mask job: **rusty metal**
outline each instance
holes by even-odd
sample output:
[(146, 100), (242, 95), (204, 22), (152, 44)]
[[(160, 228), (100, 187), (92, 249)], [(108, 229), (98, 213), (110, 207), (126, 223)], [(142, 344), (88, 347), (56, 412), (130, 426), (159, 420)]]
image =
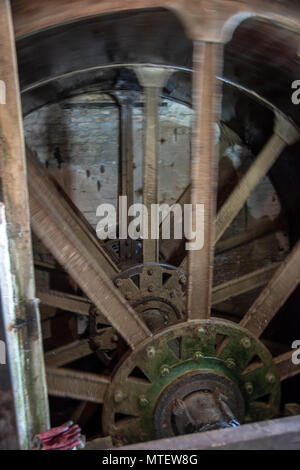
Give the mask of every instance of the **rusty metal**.
[[(116, 276), (113, 281), (115, 285), (121, 292), (152, 332), (183, 319), (185, 316), (185, 290), (186, 278), (184, 273), (172, 266), (152, 263), (147, 263), (130, 268)], [(131, 291), (129, 280), (134, 281), (138, 289), (135, 291)]]
[[(280, 395), (279, 378), (276, 367), (269, 352), (252, 334), (233, 323), (216, 319), (210, 319), (183, 323), (165, 328), (151, 339), (139, 345), (117, 368), (105, 397), (103, 413), (103, 428), (105, 433), (110, 434), (117, 445), (157, 438), (157, 430), (154, 426), (153, 418), (156, 412), (156, 407), (162, 392), (189, 373), (195, 374), (209, 371), (233, 381), (239, 389), (243, 397), (247, 421), (272, 418), (278, 411)], [(259, 398), (266, 396), (266, 400), (262, 403)], [(257, 362), (251, 362), (258, 357)], [(159, 414), (165, 414), (162, 409)], [(165, 406), (169, 406), (168, 399)], [(241, 412), (237, 413), (241, 417)]]

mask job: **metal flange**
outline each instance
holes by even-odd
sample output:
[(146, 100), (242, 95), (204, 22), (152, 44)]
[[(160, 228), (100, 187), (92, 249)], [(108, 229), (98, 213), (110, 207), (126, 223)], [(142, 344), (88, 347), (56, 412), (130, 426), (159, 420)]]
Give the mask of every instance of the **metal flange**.
[[(155, 439), (164, 435), (155, 424), (156, 411), (167, 417), (167, 421), (161, 425), (167, 427), (173, 435), (169, 420), (170, 413), (165, 412), (164, 405), (169, 407), (168, 392), (176, 381), (185, 380), (191, 373), (195, 381), (201, 381), (203, 374), (208, 373), (211, 381), (220, 380), (224, 385), (231, 383), (234, 396), (224, 396), (225, 404), (230, 405), (242, 396), (243, 405), (236, 403), (236, 412), (240, 420), (246, 422), (256, 421), (273, 418), (278, 412), (280, 397), (280, 382), (276, 367), (270, 353), (261, 342), (246, 330), (233, 323), (217, 319), (211, 319), (178, 324), (169, 327), (142, 343), (122, 361), (115, 373), (104, 401), (103, 414), (103, 430), (105, 434), (111, 435), (116, 445)], [(203, 388), (199, 384), (199, 392)]]

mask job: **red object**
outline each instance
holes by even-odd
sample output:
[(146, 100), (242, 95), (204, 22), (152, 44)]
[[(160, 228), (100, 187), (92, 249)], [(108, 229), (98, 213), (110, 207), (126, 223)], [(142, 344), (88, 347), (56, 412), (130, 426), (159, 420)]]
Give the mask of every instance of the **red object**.
[(83, 448), (85, 443), (85, 439), (81, 434), (81, 429), (78, 425), (74, 425), (73, 422), (69, 422), (63, 425), (46, 431), (36, 436), (34, 444), (34, 447), (43, 450), (70, 450), (78, 448)]

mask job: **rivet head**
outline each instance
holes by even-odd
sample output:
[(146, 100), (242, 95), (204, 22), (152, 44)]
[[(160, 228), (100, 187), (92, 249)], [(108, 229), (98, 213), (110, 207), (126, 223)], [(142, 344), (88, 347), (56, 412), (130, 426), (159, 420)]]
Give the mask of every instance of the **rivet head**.
[(149, 347), (147, 350), (146, 354), (147, 354), (148, 359), (153, 359), (155, 356), (155, 348), (153, 347)]
[(203, 327), (199, 327), (201, 328), (198, 328), (198, 336), (200, 337), (204, 335), (205, 335), (205, 329)]
[(253, 386), (251, 382), (247, 382), (245, 385), (245, 389), (247, 394), (250, 395), (252, 394), (254, 389), (253, 390)]
[(121, 287), (122, 284), (122, 280), (121, 279), (117, 279), (115, 282), (115, 284), (117, 287)]
[(148, 271), (148, 275), (151, 276), (152, 276), (154, 272), (153, 269), (149, 269)]
[(167, 377), (165, 376), (169, 375), (170, 371), (168, 367), (167, 366), (163, 366), (160, 371), (160, 373), (162, 377)]
[(202, 353), (198, 351), (198, 353), (197, 351), (194, 355), (194, 359), (196, 360), (199, 360), (203, 358), (203, 354)]
[(227, 368), (232, 369), (234, 369), (236, 366), (234, 359), (230, 358), (226, 360), (226, 364)]
[(139, 405), (144, 408), (148, 406), (149, 405), (149, 401), (145, 396), (141, 396), (140, 398), (139, 396)]
[(175, 291), (171, 291), (170, 293), (170, 297), (173, 298), (177, 295), (176, 294)]
[(276, 379), (275, 375), (272, 373), (268, 373), (266, 376), (266, 381), (271, 384), (275, 383)]
[(242, 338), (241, 342), (242, 346), (246, 349), (249, 349), (251, 346), (251, 340), (247, 337), (243, 337), (245, 338)]
[(148, 292), (152, 293), (154, 291), (154, 287), (152, 285), (148, 287)]
[(123, 402), (124, 396), (122, 392), (122, 391), (117, 391), (116, 393), (115, 391), (114, 398), (115, 403), (120, 403), (122, 400)]

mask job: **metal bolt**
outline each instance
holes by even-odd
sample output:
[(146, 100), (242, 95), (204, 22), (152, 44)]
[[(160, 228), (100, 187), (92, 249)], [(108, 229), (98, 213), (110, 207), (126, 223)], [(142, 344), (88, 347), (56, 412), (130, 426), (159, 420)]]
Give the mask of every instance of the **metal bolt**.
[(152, 276), (154, 272), (153, 269), (149, 269), (148, 271), (148, 275), (151, 276)]
[(226, 360), (226, 366), (230, 369), (234, 369), (236, 366), (234, 359), (230, 358)]
[(121, 391), (117, 391), (114, 395), (114, 399), (115, 403), (121, 403), (119, 402), (123, 401), (124, 397), (123, 393)]
[(253, 390), (253, 386), (251, 382), (247, 382), (245, 385), (245, 389), (248, 395), (251, 395), (252, 394), (254, 389)]
[(185, 285), (186, 283), (186, 276), (182, 275), (179, 277), (179, 280), (180, 284)]
[(118, 342), (119, 339), (118, 335), (114, 334), (111, 339), (112, 339), (112, 342)]
[(169, 375), (170, 371), (168, 367), (167, 366), (163, 366), (160, 371), (160, 373), (162, 377), (167, 377), (165, 376)]
[(245, 338), (242, 338), (241, 342), (242, 346), (246, 349), (249, 349), (251, 346), (251, 340), (247, 337), (243, 337)]
[(198, 360), (203, 358), (203, 354), (202, 353), (198, 351), (198, 353), (197, 351), (194, 355), (194, 359)]
[(121, 279), (117, 279), (115, 282), (115, 284), (117, 287), (121, 287), (122, 284), (122, 280)]
[(145, 406), (146, 408), (149, 404), (149, 400), (144, 396), (141, 396), (140, 398), (139, 396), (139, 405), (144, 408)]
[(200, 337), (204, 335), (205, 333), (205, 329), (202, 327), (201, 326), (198, 330), (198, 336)]
[(276, 379), (275, 375), (272, 373), (268, 373), (266, 376), (266, 378), (267, 382), (271, 384), (275, 383)]
[(148, 292), (152, 293), (154, 291), (154, 287), (152, 285), (148, 287)]
[(170, 297), (173, 298), (176, 296), (176, 293), (173, 291), (170, 292)]
[(155, 348), (153, 347), (149, 347), (147, 350), (147, 355), (148, 359), (153, 359), (155, 356)]

